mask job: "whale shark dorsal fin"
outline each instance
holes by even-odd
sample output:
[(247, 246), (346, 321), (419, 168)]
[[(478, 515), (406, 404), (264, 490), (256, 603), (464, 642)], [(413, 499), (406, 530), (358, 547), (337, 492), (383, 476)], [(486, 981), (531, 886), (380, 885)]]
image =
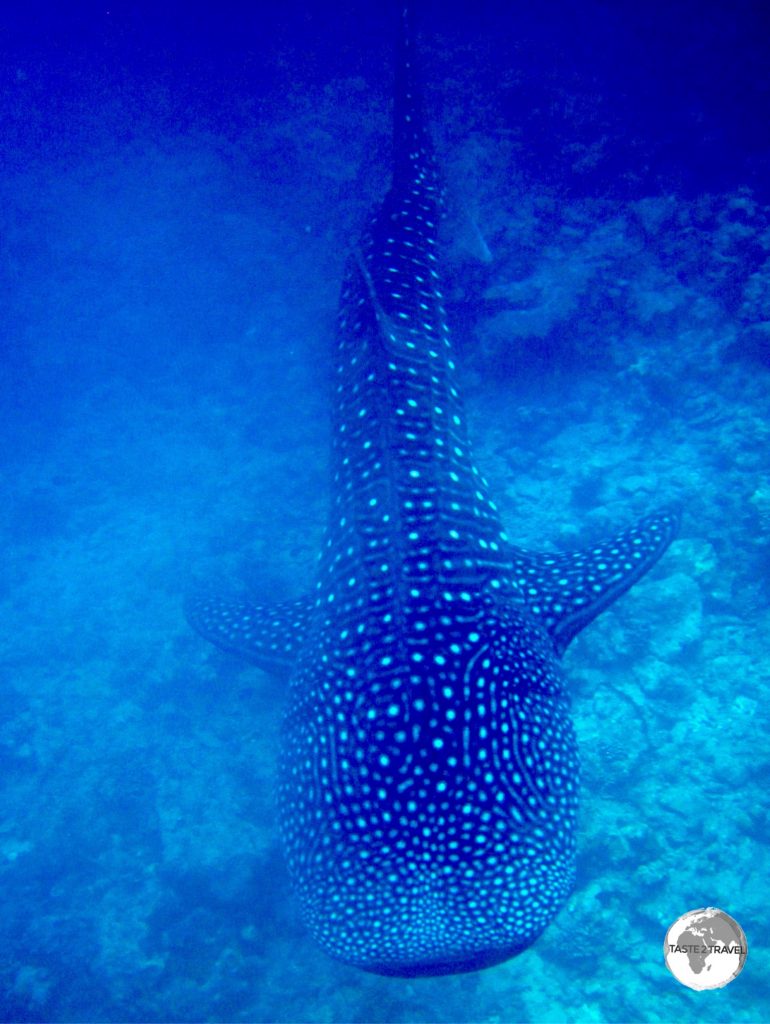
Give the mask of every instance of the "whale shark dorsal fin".
[(265, 671), (279, 675), (287, 675), (295, 665), (298, 652), (307, 634), (315, 599), (308, 596), (294, 600), (270, 604), (254, 603), (245, 593), (229, 591), (223, 588), (210, 587), (193, 591), (186, 599), (184, 611), (188, 622), (198, 633), (221, 649), (241, 657)]
[(590, 548), (564, 553), (533, 553), (517, 548), (513, 551), (514, 574), (531, 612), (544, 623), (557, 651), (560, 656), (578, 633), (638, 580), (655, 564), (671, 542), (678, 529), (680, 515), (676, 509), (670, 509), (644, 517), (632, 527)]

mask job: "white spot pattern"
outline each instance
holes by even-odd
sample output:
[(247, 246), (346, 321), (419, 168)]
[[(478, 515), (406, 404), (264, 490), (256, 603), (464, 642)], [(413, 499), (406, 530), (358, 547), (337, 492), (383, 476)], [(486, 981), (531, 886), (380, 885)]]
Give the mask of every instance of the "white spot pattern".
[(557, 912), (573, 885), (578, 766), (575, 741), (558, 658), (573, 635), (653, 565), (674, 535), (677, 517), (666, 512), (591, 550), (563, 555), (537, 555), (511, 547), (473, 460), (458, 392), (435, 255), (441, 199), (428, 140), (421, 126), (411, 71), (411, 42), (405, 32), (396, 102), (396, 160), (393, 186), (371, 221), (347, 267), (341, 298), (335, 365), (332, 508), (316, 589), (311, 597), (269, 609), (239, 598), (193, 597), (186, 608), (191, 622), (208, 638), (275, 671), (294, 665), (280, 763), (281, 822), (290, 871), (311, 931), (332, 955), (370, 970), (401, 976), (476, 969), (509, 957), (530, 945)]
[(551, 640), (527, 608), (514, 576), (499, 517), (473, 461), (455, 375), (435, 256), (441, 197), (428, 145), (413, 103), (407, 66), (407, 83), (397, 105), (397, 159), (393, 187), (374, 215), (348, 265), (342, 291), (335, 365), (332, 511), (317, 589), (317, 616), (294, 678), (282, 760), (282, 821), (290, 868), (309, 924), (324, 947), (340, 959), (385, 973), (414, 974), (469, 969), (508, 957), (534, 941), (572, 886), (577, 762), (573, 733)]

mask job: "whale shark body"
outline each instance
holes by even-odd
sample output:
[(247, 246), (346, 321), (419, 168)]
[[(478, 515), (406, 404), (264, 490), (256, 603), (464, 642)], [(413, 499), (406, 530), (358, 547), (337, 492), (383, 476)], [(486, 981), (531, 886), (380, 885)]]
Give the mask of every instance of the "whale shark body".
[(314, 592), (301, 600), (269, 607), (213, 594), (191, 598), (187, 615), (200, 633), (220, 646), (290, 678), (279, 765), (279, 810), (288, 866), (305, 920), (321, 945), (335, 958), (374, 972), (405, 976), (470, 971), (503, 961), (528, 947), (558, 912), (573, 886), (578, 775), (576, 744), (559, 660), (573, 636), (655, 564), (678, 526), (674, 512), (660, 512), (588, 550), (558, 554), (532, 553), (511, 545), (471, 453), (443, 304), (436, 249), (442, 196), (413, 75), (412, 34), (406, 11), (400, 36), (396, 87), (393, 185), (349, 257), (342, 286), (334, 361), (331, 513)]

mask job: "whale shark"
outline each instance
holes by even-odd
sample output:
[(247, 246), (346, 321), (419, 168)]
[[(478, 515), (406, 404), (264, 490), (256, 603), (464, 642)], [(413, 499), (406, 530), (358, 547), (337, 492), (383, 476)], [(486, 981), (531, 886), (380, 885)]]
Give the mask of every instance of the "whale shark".
[(438, 237), (444, 194), (423, 116), (410, 11), (403, 9), (397, 46), (392, 183), (351, 250), (343, 277), (333, 356), (330, 514), (314, 590), (298, 600), (269, 606), (240, 593), (196, 591), (187, 602), (187, 618), (203, 637), (289, 680), (280, 745), (277, 802), (286, 863), (303, 917), (318, 942), (333, 957), (368, 971), (399, 977), (474, 971), (503, 961), (529, 948), (563, 906), (574, 885), (579, 763), (561, 657), (576, 634), (644, 575), (663, 553), (677, 532), (678, 512), (664, 508), (584, 550), (553, 553), (524, 550), (510, 542), (487, 484), (474, 463), (442, 293)]

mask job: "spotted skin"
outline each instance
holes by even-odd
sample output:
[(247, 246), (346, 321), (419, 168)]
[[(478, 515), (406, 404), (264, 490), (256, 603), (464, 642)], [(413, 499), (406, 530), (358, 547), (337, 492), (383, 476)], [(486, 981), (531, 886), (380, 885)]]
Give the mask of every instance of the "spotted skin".
[(246, 593), (233, 592), (228, 588), (209, 588), (192, 591), (185, 602), (185, 615), (192, 626), (204, 637), (222, 649), (251, 661), (265, 670), (278, 675), (289, 675), (296, 664), (298, 653), (307, 636), (310, 619), (316, 602), (310, 597), (271, 605), (254, 603)]
[(436, 254), (441, 194), (415, 91), (409, 25), (405, 15), (397, 81), (394, 183), (348, 260), (342, 289), (334, 364), (331, 513), (315, 593), (299, 602), (268, 610), (239, 599), (197, 596), (187, 608), (192, 622), (211, 640), (268, 668), (290, 671), (289, 701), (283, 729), (279, 770), (280, 820), (288, 864), (306, 922), (322, 946), (334, 957), (373, 972), (405, 976), (469, 971), (500, 962), (528, 948), (562, 906), (573, 885), (578, 779), (576, 743), (559, 658), (573, 636), (656, 562), (676, 532), (676, 515), (661, 512), (603, 544), (568, 554), (535, 554), (512, 547), (471, 453), (443, 304)]
[(578, 632), (642, 577), (667, 548), (678, 529), (678, 512), (673, 510), (644, 517), (635, 526), (588, 550), (558, 554), (531, 553), (520, 549), (512, 549), (512, 561), (515, 580), (525, 596), (530, 612), (542, 621), (553, 640), (557, 654), (561, 655)]

